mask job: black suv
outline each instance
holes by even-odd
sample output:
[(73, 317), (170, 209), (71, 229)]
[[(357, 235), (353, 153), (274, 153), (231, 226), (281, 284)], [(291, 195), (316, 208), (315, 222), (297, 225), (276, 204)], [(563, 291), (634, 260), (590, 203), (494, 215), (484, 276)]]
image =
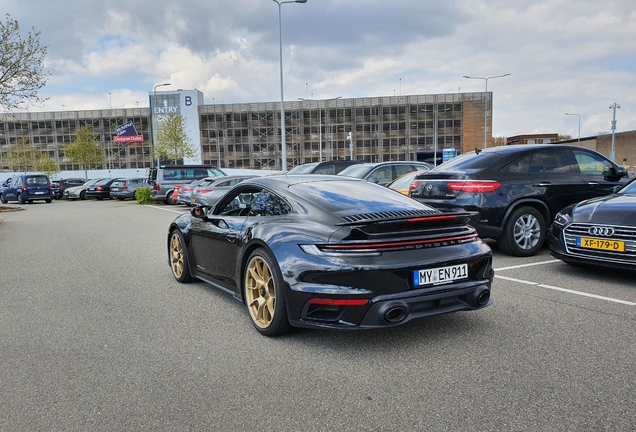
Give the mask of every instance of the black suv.
[(459, 208), (476, 212), (471, 223), (476, 227), (481, 237), (496, 239), (504, 252), (514, 256), (532, 256), (543, 246), (547, 230), (558, 211), (569, 205), (586, 199), (611, 193), (614, 187), (625, 183), (628, 179), (626, 170), (593, 150), (581, 147), (554, 144), (538, 145), (530, 144), (495, 147), (463, 154), (429, 171), (418, 174), (411, 185), (409, 196), (444, 211), (455, 210)]

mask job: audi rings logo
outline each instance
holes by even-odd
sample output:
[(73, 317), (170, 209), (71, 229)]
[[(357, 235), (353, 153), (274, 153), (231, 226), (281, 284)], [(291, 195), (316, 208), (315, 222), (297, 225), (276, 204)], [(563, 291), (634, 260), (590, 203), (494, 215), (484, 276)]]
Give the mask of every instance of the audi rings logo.
[(597, 236), (610, 237), (614, 235), (615, 231), (614, 229), (610, 227), (600, 226), (593, 226), (589, 228), (588, 233), (591, 235)]

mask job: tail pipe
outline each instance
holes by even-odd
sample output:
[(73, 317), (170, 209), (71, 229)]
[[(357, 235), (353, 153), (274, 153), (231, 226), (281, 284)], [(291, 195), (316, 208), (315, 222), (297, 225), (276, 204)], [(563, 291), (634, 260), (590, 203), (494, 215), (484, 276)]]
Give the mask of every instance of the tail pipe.
[(405, 306), (399, 305), (388, 307), (383, 316), (384, 320), (388, 323), (395, 324), (402, 322), (406, 317), (408, 312)]
[(485, 288), (477, 290), (470, 295), (467, 300), (472, 305), (478, 307), (486, 306), (490, 300), (490, 290)]

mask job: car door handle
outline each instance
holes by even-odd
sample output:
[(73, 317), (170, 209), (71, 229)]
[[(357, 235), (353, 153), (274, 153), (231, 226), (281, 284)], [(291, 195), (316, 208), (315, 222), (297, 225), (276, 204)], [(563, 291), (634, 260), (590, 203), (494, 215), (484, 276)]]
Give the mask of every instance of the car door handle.
[(237, 234), (233, 233), (229, 233), (231, 234), (227, 234), (226, 237), (227, 241), (231, 242), (235, 242), (236, 241), (238, 237)]
[(599, 184), (598, 182), (594, 182), (590, 181), (589, 183), (588, 181), (588, 185), (593, 186), (598, 186)]
[(543, 187), (547, 187), (552, 185), (551, 184), (550, 182), (541, 182), (540, 181), (539, 186)]

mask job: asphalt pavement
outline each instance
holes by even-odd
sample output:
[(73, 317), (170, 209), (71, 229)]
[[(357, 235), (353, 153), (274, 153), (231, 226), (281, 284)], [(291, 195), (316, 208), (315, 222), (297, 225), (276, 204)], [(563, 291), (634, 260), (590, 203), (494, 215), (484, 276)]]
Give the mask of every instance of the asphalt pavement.
[(545, 249), (533, 258), (515, 258), (503, 255), (494, 243), (496, 277), (492, 295), (495, 304), (483, 310), (431, 317), (388, 330), (347, 332), (299, 330), (280, 338), (264, 338), (253, 329), (243, 304), (202, 282), (182, 285), (174, 281), (167, 263), (166, 238), (168, 224), (186, 207), (139, 205), (131, 201), (42, 202), (23, 206), (23, 212), (0, 212), (0, 431), (64, 430), (69, 431), (126, 431), (130, 430), (193, 431), (537, 431), (636, 431), (636, 275), (567, 265), (551, 258)]

